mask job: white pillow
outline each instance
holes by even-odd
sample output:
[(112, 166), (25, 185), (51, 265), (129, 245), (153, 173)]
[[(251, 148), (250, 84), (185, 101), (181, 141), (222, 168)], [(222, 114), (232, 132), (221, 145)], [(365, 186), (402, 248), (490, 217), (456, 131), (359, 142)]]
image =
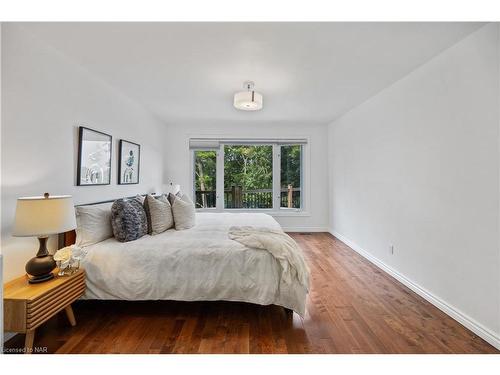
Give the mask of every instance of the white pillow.
[(191, 228), (195, 226), (196, 219), (195, 212), (195, 208), (194, 204), (189, 197), (185, 194), (180, 197), (174, 197), (171, 193), (169, 196), (173, 201), (172, 206), (172, 211), (174, 219), (175, 229), (178, 230), (182, 230)]
[(76, 231), (76, 245), (80, 247), (88, 246), (102, 241), (113, 236), (113, 232), (111, 222), (111, 207), (113, 202), (99, 204), (79, 206), (75, 207), (76, 219), (77, 226)]
[(170, 228), (174, 226), (174, 223), (171, 205), (166, 196), (162, 194), (160, 197), (156, 198), (151, 195), (148, 195), (145, 200), (144, 205), (148, 222), (148, 233), (153, 235), (161, 233)]

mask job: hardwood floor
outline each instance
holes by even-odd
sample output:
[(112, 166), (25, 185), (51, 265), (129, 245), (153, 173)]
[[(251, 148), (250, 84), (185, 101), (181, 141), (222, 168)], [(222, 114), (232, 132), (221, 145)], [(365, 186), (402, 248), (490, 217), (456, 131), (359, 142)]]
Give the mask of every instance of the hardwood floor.
[[(78, 326), (70, 327), (62, 313), (37, 330), (34, 347), (47, 347), (49, 353), (498, 353), (497, 350), (360, 256), (347, 246), (327, 233), (309, 234), (292, 234), (303, 249), (311, 271), (311, 290), (307, 304), (307, 312), (304, 318), (288, 314), (281, 307), (222, 302), (175, 302), (165, 301), (141, 302), (80, 301), (73, 306)], [(6, 343), (7, 348), (23, 347), (24, 335), (18, 335)]]

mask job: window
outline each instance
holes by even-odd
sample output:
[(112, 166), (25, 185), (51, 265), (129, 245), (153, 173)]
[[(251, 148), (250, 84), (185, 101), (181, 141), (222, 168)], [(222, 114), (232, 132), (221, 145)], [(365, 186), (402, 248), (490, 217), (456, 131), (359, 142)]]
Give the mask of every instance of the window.
[(217, 152), (212, 150), (213, 151), (194, 151), (194, 174), (195, 196), (195, 202), (196, 208), (216, 208), (216, 162)]
[(269, 145), (224, 145), (224, 208), (261, 208), (268, 209), (273, 207), (273, 146)]
[(200, 209), (233, 210), (237, 209), (290, 210), (294, 211), (303, 209), (303, 152), (306, 142), (302, 140), (292, 141), (270, 141), (191, 139), (189, 144), (192, 151), (193, 185), (196, 207)]
[(281, 167), (280, 172), (281, 191), (280, 194), (280, 207), (285, 208), (301, 208), (301, 177), (302, 145), (286, 145), (281, 147), (280, 158)]

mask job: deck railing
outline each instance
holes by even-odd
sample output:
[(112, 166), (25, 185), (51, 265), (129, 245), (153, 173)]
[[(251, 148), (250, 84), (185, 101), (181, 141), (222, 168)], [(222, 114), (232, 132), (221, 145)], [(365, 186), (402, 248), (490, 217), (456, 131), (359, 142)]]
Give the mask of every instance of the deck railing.
[[(224, 191), (224, 208), (241, 208), (248, 209), (261, 208), (268, 209), (273, 207), (273, 194), (272, 189), (264, 189), (244, 190), (241, 187), (235, 186)], [(281, 190), (280, 195), (280, 207), (285, 208), (300, 208), (301, 196), (301, 189), (289, 187)], [(202, 191), (198, 190), (195, 192), (196, 208), (212, 208), (216, 207), (216, 191)]]

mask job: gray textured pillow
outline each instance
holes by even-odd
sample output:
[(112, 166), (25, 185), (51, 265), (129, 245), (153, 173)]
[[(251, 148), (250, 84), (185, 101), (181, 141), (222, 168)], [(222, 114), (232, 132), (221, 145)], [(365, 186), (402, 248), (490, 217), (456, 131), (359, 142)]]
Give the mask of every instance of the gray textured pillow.
[(169, 197), (173, 201), (172, 206), (172, 211), (174, 219), (175, 229), (180, 230), (188, 229), (194, 226), (196, 221), (195, 211), (195, 207), (193, 203), (189, 197), (185, 193), (180, 198), (170, 194)]
[(174, 226), (172, 210), (170, 203), (166, 196), (162, 195), (156, 198), (149, 194), (144, 201), (144, 207), (146, 214), (148, 222), (148, 233), (153, 235), (161, 233)]
[(117, 240), (121, 242), (126, 242), (135, 240), (146, 234), (148, 228), (145, 210), (138, 200), (134, 199), (119, 199), (112, 204), (111, 211), (111, 221), (114, 235)]

